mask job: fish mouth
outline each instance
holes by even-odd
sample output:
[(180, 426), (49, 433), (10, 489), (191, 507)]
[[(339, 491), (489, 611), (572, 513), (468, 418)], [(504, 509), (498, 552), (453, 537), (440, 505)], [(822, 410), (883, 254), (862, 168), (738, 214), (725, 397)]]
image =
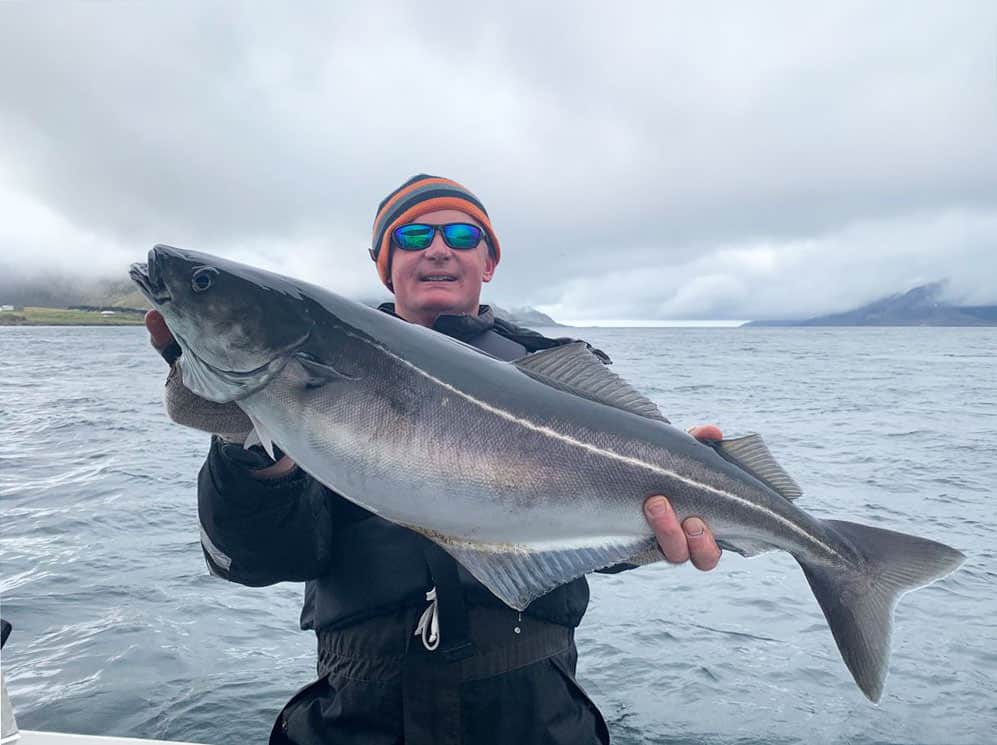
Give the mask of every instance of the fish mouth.
[(129, 270), (129, 276), (138, 286), (141, 292), (155, 305), (161, 305), (173, 299), (155, 268), (155, 264), (139, 263), (133, 263)]

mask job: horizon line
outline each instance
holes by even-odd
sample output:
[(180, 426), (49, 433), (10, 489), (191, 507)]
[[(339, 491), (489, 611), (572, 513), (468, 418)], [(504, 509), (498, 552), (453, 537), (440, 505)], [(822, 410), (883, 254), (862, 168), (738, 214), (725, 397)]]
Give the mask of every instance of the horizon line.
[(600, 327), (615, 328), (629, 327), (634, 328), (677, 328), (681, 327), (698, 328), (712, 327), (725, 328), (735, 328), (749, 322), (751, 320), (715, 319), (676, 319), (672, 320), (652, 319), (574, 319), (574, 320), (557, 321), (563, 325), (579, 328), (596, 328)]

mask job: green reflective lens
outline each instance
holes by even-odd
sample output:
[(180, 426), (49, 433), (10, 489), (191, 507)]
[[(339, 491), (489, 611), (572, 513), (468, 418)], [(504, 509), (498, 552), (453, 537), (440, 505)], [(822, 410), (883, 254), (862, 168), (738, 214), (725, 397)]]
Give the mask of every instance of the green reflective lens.
[(431, 243), (435, 234), (435, 226), (416, 224), (409, 224), (399, 227), (394, 231), (394, 235), (397, 245), (404, 250), (421, 250), (427, 248)]
[(477, 246), (481, 238), (481, 233), (480, 229), (473, 225), (460, 223), (455, 223), (442, 226), (442, 230), (445, 242), (452, 248), (459, 249), (469, 249)]

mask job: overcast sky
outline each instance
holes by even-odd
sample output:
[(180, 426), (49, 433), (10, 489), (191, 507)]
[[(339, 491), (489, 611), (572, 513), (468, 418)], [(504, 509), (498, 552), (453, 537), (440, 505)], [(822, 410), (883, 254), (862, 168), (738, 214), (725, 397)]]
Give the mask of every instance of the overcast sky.
[(538, 306), (563, 319), (737, 319), (806, 316), (843, 309), (929, 281), (948, 278), (951, 299), (972, 303), (997, 302), (997, 2), (797, 3), (408, 3), (358, 10), (359, 3), (163, 2), (0, 3), (0, 271), (31, 273), (50, 266), (83, 274), (119, 274), (158, 242), (232, 256), (364, 297), (383, 294), (367, 252), (375, 206), (387, 193), (416, 172), (445, 175), (469, 186), (487, 206), (503, 246), (503, 260), (484, 300)]

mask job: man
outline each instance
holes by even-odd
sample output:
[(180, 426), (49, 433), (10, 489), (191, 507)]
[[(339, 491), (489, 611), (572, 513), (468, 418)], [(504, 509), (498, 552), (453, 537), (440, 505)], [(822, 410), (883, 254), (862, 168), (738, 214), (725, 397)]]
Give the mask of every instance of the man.
[[(216, 434), (199, 479), (199, 512), (205, 558), (213, 574), (253, 587), (283, 581), (306, 581), (301, 627), (317, 632), (319, 678), (294, 696), (281, 713), (270, 736), (273, 743), (517, 743), (579, 743), (609, 742), (605, 722), (574, 679), (576, 656), (573, 633), (588, 604), (588, 583), (582, 577), (536, 600), (522, 614), (509, 609), (436, 545), (345, 500), (301, 471), (287, 455), (243, 447), (250, 425), (235, 405), (220, 406), (196, 398), (172, 372), (167, 384), (167, 408), (172, 419)], [(458, 339), (504, 360), (570, 342), (550, 338), (494, 318), (490, 308), (478, 305), (482, 284), (492, 279), (502, 253), (485, 207), (468, 189), (448, 179), (418, 175), (384, 198), (375, 217), (371, 253), (381, 278), (396, 299), (380, 309)], [(664, 496), (650, 496), (644, 509), (666, 560), (712, 570), (721, 553), (703, 520), (691, 516), (680, 525)], [(155, 347), (174, 360), (178, 350), (160, 315), (151, 311), (146, 320)], [(720, 439), (719, 429), (708, 425), (693, 432), (702, 439)]]

